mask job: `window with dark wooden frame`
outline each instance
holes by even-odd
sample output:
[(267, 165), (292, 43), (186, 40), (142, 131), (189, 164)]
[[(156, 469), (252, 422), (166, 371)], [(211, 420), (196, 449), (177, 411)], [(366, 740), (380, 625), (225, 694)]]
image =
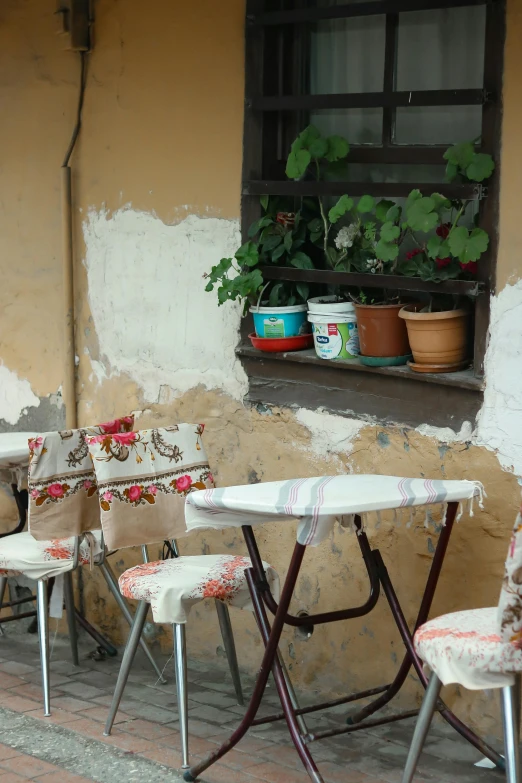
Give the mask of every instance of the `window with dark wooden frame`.
[[(317, 405), (324, 393), (326, 408), (413, 424), (422, 421), (456, 427), (480, 408), (484, 356), (488, 329), (490, 295), (494, 291), (495, 271), (505, 7), (504, 0), (253, 0), (247, 0), (245, 118), (242, 199), (242, 220), (245, 230), (259, 214), (259, 195), (314, 196), (360, 196), (367, 193), (380, 198), (404, 198), (413, 188), (476, 200), (480, 223), (491, 235), (488, 254), (481, 259), (476, 280), (450, 280), (438, 284), (400, 276), (273, 268), (265, 270), (266, 279), (302, 280), (312, 283), (385, 287), (389, 290), (467, 294), (475, 303), (474, 346), (474, 370), (449, 376), (420, 376), (402, 368), (364, 368), (356, 363), (325, 363), (311, 355), (258, 356), (244, 344), (238, 349), (250, 378), (250, 399), (260, 402)], [(326, 133), (338, 133), (350, 141), (348, 179), (342, 182), (288, 181), (283, 172), (291, 141), (311, 121)], [(486, 186), (445, 183), (443, 153), (450, 144), (475, 138), (477, 148), (494, 156), (497, 170)]]

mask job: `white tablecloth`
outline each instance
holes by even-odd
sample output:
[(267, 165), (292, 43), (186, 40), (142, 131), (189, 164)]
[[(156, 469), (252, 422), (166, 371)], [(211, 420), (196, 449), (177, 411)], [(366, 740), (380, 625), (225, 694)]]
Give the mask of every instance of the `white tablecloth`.
[(27, 474), (27, 470), (29, 462), (29, 454), (28, 439), (37, 435), (31, 432), (11, 432), (9, 433), (0, 433), (0, 482), (10, 484), (15, 484), (20, 485)]
[(471, 511), (473, 500), (477, 496), (482, 507), (483, 488), (480, 482), (424, 479), (374, 475), (342, 475), (290, 480), (196, 491), (187, 496), (185, 511), (187, 531), (209, 528), (218, 529), (260, 524), (270, 521), (282, 521), (290, 518), (299, 520), (297, 539), (303, 545), (318, 545), (329, 535), (337, 518), (386, 510), (469, 500)]

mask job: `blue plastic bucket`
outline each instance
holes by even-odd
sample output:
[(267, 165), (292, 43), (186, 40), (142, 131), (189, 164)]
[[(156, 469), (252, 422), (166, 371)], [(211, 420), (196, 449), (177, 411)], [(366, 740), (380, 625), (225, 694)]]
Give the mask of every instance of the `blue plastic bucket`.
[(307, 322), (307, 304), (282, 307), (253, 307), (249, 310), (253, 315), (255, 330), (258, 337), (271, 338), (276, 338), (291, 337), (307, 333), (309, 329)]

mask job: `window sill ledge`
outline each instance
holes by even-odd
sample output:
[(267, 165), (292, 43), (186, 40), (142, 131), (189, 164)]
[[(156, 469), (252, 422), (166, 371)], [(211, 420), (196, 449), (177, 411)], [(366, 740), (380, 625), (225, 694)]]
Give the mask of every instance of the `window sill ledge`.
[(440, 427), (450, 427), (458, 432), (464, 421), (473, 421), (481, 405), (484, 380), (475, 376), (472, 369), (450, 374), (434, 374), (414, 373), (407, 366), (382, 368), (367, 367), (354, 360), (327, 361), (318, 358), (313, 350), (285, 353), (263, 353), (243, 342), (236, 350), (249, 377), (250, 385), (248, 397), (249, 402), (325, 409), (348, 416), (357, 415), (376, 419), (384, 423), (416, 426), (425, 423)]

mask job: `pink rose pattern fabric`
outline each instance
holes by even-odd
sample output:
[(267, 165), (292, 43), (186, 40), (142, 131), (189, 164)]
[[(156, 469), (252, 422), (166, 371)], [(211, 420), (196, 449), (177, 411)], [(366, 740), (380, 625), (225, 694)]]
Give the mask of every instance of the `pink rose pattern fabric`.
[(498, 606), (498, 620), (502, 641), (511, 642), (517, 646), (522, 647), (522, 508), (516, 518), (513, 529), (507, 557), (505, 564), (505, 571)]
[(502, 687), (513, 684), (514, 678), (512, 673), (522, 671), (522, 646), (502, 640), (499, 630), (496, 607), (458, 612), (441, 616), (422, 625), (414, 636), (415, 648), (419, 656), (439, 678), (444, 684), (457, 683), (471, 690), (479, 690)]
[[(70, 537), (45, 541), (40, 541), (36, 539), (27, 531), (0, 539), (0, 576), (7, 576), (23, 575), (34, 580), (59, 576), (63, 573), (72, 570), (76, 537)], [(79, 565), (89, 565), (91, 558), (90, 541), (84, 540), (80, 543), (79, 558)], [(96, 547), (92, 554), (96, 554), (100, 551), (101, 533), (97, 532), (94, 536)]]
[[(119, 584), (122, 595), (128, 598), (144, 601), (150, 604), (155, 622), (164, 623), (185, 623), (192, 606), (206, 598), (214, 598), (236, 608), (252, 609), (250, 595), (244, 570), (251, 567), (251, 561), (246, 556), (222, 555), (185, 556), (136, 566), (124, 572), (119, 579)], [(264, 563), (268, 581), (275, 596), (279, 597), (279, 581), (277, 573), (268, 564)]]
[(109, 437), (132, 430), (134, 417), (128, 416), (93, 427), (44, 434), (29, 440), (29, 474), (28, 479), (29, 501), (29, 530), (39, 541), (79, 534), (100, 528), (96, 479), (87, 444), (87, 437)]
[(180, 424), (174, 426), (117, 434), (98, 434), (87, 439), (96, 475), (101, 513), (101, 522), (107, 544), (111, 549), (156, 542), (185, 535), (184, 508), (185, 497), (195, 490), (213, 487), (213, 478), (202, 442), (203, 424)]

